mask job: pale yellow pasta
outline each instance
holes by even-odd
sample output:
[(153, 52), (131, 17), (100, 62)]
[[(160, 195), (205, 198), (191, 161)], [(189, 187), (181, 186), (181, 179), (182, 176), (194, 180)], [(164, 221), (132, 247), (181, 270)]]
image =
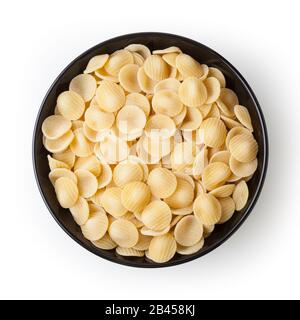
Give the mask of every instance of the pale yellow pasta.
[(243, 127), (241, 123), (235, 120), (225, 116), (221, 115), (221, 118), (224, 123), (228, 129), (231, 129), (237, 127)]
[(172, 172), (167, 169), (163, 168), (156, 168), (150, 172), (147, 182), (153, 195), (154, 195), (159, 198), (167, 198), (171, 196), (175, 191), (177, 187), (177, 181), (176, 176)]
[(73, 180), (67, 177), (60, 177), (62, 178), (58, 178), (55, 182), (55, 190), (58, 201), (60, 205), (64, 208), (69, 208), (73, 207), (76, 203), (78, 199), (79, 194), (78, 189), (76, 185)]
[(256, 158), (258, 150), (258, 145), (255, 139), (251, 136), (247, 134), (242, 134), (234, 136), (230, 141), (229, 144), (229, 150), (234, 158), (239, 161), (244, 163), (252, 161)]
[(135, 225), (131, 222), (127, 220), (123, 219), (119, 219), (114, 221), (113, 221), (109, 228), (109, 234), (112, 240), (118, 245), (124, 248), (131, 248), (135, 246), (138, 242), (139, 238), (139, 234), (137, 229)]
[[(144, 225), (142, 222), (134, 217), (129, 220), (139, 229), (143, 227)], [(133, 212), (132, 215), (134, 215)]]
[(170, 225), (172, 217), (172, 214), (170, 209), (168, 205), (163, 201), (159, 200), (155, 200), (155, 201), (150, 202), (144, 209), (141, 216), (141, 219), (145, 226), (152, 230), (156, 231), (160, 231), (164, 229)]
[(108, 135), (100, 144), (100, 145), (99, 149), (103, 158), (107, 163), (111, 164), (115, 164), (126, 159), (127, 159), (130, 150), (128, 145), (127, 142), (122, 139), (118, 139), (118, 138), (111, 135)]
[(201, 107), (207, 100), (207, 90), (203, 82), (199, 79), (195, 77), (187, 77), (181, 84), (179, 88), (179, 96), (182, 103), (189, 107)]
[(91, 101), (95, 94), (97, 86), (96, 80), (95, 79), (92, 75), (88, 74), (80, 74), (71, 80), (69, 87), (69, 90), (77, 93), (82, 97), (85, 102)]
[(176, 127), (180, 127), (187, 113), (187, 107), (185, 106), (183, 106), (182, 111), (178, 114), (176, 116), (172, 117), (172, 119), (174, 122), (176, 126)]
[(202, 178), (203, 185), (204, 185), (206, 189), (210, 191), (225, 184), (225, 183), (231, 175), (231, 172), (229, 166), (222, 162), (213, 162), (206, 166), (203, 171)]
[(186, 166), (191, 165), (193, 164), (195, 156), (196, 156), (197, 150), (195, 145), (189, 142), (185, 141), (181, 143), (177, 143), (174, 147), (174, 149), (171, 156), (171, 162), (172, 168), (175, 172), (179, 172), (183, 170)]
[(85, 115), (85, 121), (88, 126), (93, 130), (95, 131), (99, 131), (107, 129), (110, 129), (114, 123), (115, 119), (115, 117), (114, 113), (104, 111), (97, 107), (90, 107), (86, 110)]
[(146, 162), (150, 164), (157, 164), (161, 159), (161, 158), (166, 156), (171, 153), (172, 150), (174, 146), (174, 139), (172, 138), (166, 139), (162, 139), (158, 136), (156, 135), (152, 135), (148, 136), (144, 135), (139, 141), (137, 149), (138, 154), (143, 158), (143, 154), (142, 156), (143, 151), (149, 155), (150, 157), (146, 156), (147, 160)]
[(137, 76), (138, 83), (140, 87), (142, 90), (143, 91), (148, 94), (152, 94), (154, 92), (154, 88), (157, 83), (158, 82), (154, 80), (149, 77), (146, 73), (144, 69), (144, 67), (140, 67), (138, 71)]
[(213, 103), (211, 106), (210, 112), (209, 112), (205, 118), (205, 119), (214, 118), (220, 119), (221, 117), (221, 113), (216, 103)]
[(196, 108), (187, 108), (187, 112), (185, 117), (181, 125), (181, 130), (188, 130), (190, 131), (195, 130), (199, 128), (202, 122), (202, 115), (200, 111)]
[(204, 138), (204, 142), (207, 146), (211, 147), (218, 148), (223, 145), (225, 141), (227, 132), (226, 128), (224, 124), (220, 119), (214, 118), (209, 118), (205, 120), (201, 123), (200, 130), (203, 130)]
[(209, 72), (209, 68), (206, 64), (202, 64), (201, 66), (203, 74), (202, 72), (202, 75), (199, 79), (203, 81), (205, 81), (207, 79)]
[(109, 56), (108, 54), (101, 54), (103, 55), (98, 55), (90, 59), (86, 68), (84, 71), (84, 73), (91, 73), (97, 70), (102, 68), (108, 60)]
[(210, 163), (217, 162), (222, 162), (228, 165), (229, 164), (229, 160), (231, 156), (229, 151), (225, 150), (221, 151), (219, 151), (215, 153), (211, 156), (209, 161)]
[(218, 198), (223, 198), (231, 196), (235, 188), (235, 185), (233, 184), (228, 184), (216, 188), (210, 191), (209, 193), (213, 195)]
[(219, 82), (221, 86), (221, 88), (225, 88), (226, 86), (226, 80), (222, 72), (218, 69), (213, 67), (209, 67), (209, 72), (208, 76), (211, 77), (215, 77)]
[(207, 192), (206, 191), (206, 190), (201, 181), (197, 181), (195, 184), (195, 198), (199, 197), (197, 196), (199, 195)]
[(251, 161), (247, 162), (241, 162), (237, 160), (232, 156), (231, 155), (229, 162), (229, 164), (230, 168), (234, 175), (244, 178), (252, 175), (256, 171), (258, 166), (258, 162), (257, 158)]
[(111, 250), (116, 248), (117, 246), (117, 245), (110, 237), (108, 233), (106, 233), (101, 239), (94, 241), (92, 241), (93, 245), (98, 248), (100, 249), (107, 250)]
[(73, 131), (80, 128), (83, 128), (84, 122), (85, 121), (79, 120), (75, 120), (73, 121), (72, 122), (72, 129)]
[(71, 91), (65, 91), (60, 94), (57, 99), (57, 106), (59, 111), (64, 118), (70, 120), (78, 120), (83, 115), (85, 108), (85, 104), (83, 99), (78, 93)]
[(83, 132), (85, 136), (90, 142), (94, 143), (98, 142), (98, 132), (92, 129), (88, 126), (86, 122), (84, 122), (83, 125), (82, 130), (83, 128)]
[(134, 62), (132, 54), (127, 50), (125, 49), (115, 51), (112, 55), (111, 54), (108, 60), (104, 66), (104, 70), (109, 74), (113, 76), (117, 77), (122, 67), (132, 63)]
[(55, 185), (56, 180), (57, 180), (62, 177), (66, 177), (71, 179), (76, 185), (77, 183), (77, 178), (73, 171), (69, 170), (70, 169), (61, 168), (57, 168), (52, 170), (51, 171), (49, 174), (49, 178), (52, 184)]
[(127, 248), (117, 247), (116, 249), (116, 253), (122, 256), (137, 257), (143, 257), (144, 255), (144, 251), (140, 251), (133, 248)]
[(125, 94), (123, 89), (117, 84), (113, 82), (108, 80), (103, 80), (100, 84), (96, 91), (96, 100), (98, 104), (101, 109), (107, 112), (115, 112), (119, 110), (125, 103)]
[(194, 177), (194, 178), (198, 180), (201, 176), (202, 175), (205, 168), (208, 164), (208, 151), (206, 147), (203, 147), (202, 149), (196, 156), (193, 163), (192, 173)]
[(249, 112), (246, 107), (240, 105), (236, 105), (235, 107), (234, 105), (234, 112), (237, 118), (240, 122), (241, 123), (248, 129), (252, 132), (253, 130), (253, 128), (250, 115)]
[(181, 172), (176, 172), (174, 173), (176, 177), (182, 179), (186, 181), (191, 185), (194, 190), (195, 186), (195, 182), (193, 178), (189, 175)]
[(218, 112), (218, 116), (220, 119), (220, 116), (224, 116), (230, 119), (234, 119), (235, 115), (234, 114), (234, 110), (233, 108), (229, 108), (224, 102), (219, 99), (221, 98), (219, 98), (214, 105), (215, 107), (216, 105), (216, 109), (215, 114), (217, 110)]
[(89, 171), (85, 169), (79, 169), (75, 171), (75, 175), (77, 176), (79, 193), (82, 197), (87, 198), (93, 196), (96, 192), (98, 188), (98, 182), (96, 177)]
[(97, 83), (99, 85), (103, 80), (112, 81), (110, 82), (118, 83), (119, 81), (117, 76), (113, 76), (113, 75), (107, 73), (107, 71), (103, 68), (102, 68), (95, 71), (95, 75), (100, 79)]
[(80, 226), (84, 225), (87, 221), (89, 217), (89, 206), (87, 200), (81, 197), (80, 196), (74, 206), (70, 208), (70, 211), (76, 223)]
[(241, 105), (235, 92), (226, 86), (226, 79), (221, 69), (201, 63), (175, 46), (164, 48), (149, 48), (142, 44), (134, 43), (113, 52), (105, 52), (89, 59), (87, 66), (66, 85), (69, 90), (59, 93), (53, 113), (42, 122), (43, 144), (48, 151), (49, 177), (61, 207), (69, 209), (69, 213), (80, 228), (84, 237), (91, 242), (95, 250), (112, 250), (125, 261), (133, 257), (143, 260), (145, 255), (149, 263), (164, 263), (171, 260), (175, 254), (194, 255), (204, 247), (206, 239), (222, 224), (230, 220), (236, 211), (242, 210), (248, 205), (249, 192), (247, 183), (254, 176), (259, 164), (258, 144), (256, 140), (251, 118), (251, 109)]
[(193, 213), (193, 205), (191, 204), (190, 206), (182, 208), (176, 209), (172, 209), (172, 214), (178, 216), (185, 216), (190, 214)]
[(161, 138), (169, 138), (175, 134), (176, 128), (174, 121), (169, 117), (165, 115), (161, 114), (156, 114), (150, 117), (149, 117), (145, 127), (145, 132), (148, 137), (153, 136), (158, 136)]
[(163, 60), (169, 64), (172, 68), (177, 69), (176, 64), (176, 59), (179, 54), (180, 53), (174, 52), (170, 52), (172, 53), (166, 53), (162, 55)]
[(102, 166), (100, 162), (97, 158), (96, 156), (92, 155), (87, 157), (77, 158), (77, 159), (74, 166), (74, 170), (83, 169), (90, 171), (91, 173), (97, 177), (101, 174), (102, 170)]
[(106, 214), (103, 209), (99, 209), (99, 211), (94, 211), (96, 212), (91, 213), (89, 218), (85, 224), (81, 226), (81, 230), (85, 238), (91, 241), (96, 241), (100, 239), (105, 235), (108, 228), (108, 219)]
[(178, 244), (177, 245), (177, 253), (181, 254), (182, 255), (188, 255), (193, 254), (197, 252), (203, 248), (204, 244), (204, 238), (202, 238), (199, 242), (192, 246), (182, 246)]
[(221, 207), (220, 203), (213, 195), (209, 194), (200, 194), (196, 199), (194, 202), (194, 213), (197, 218), (205, 225), (213, 225), (219, 222), (219, 221), (221, 217)]
[(140, 44), (131, 44), (124, 48), (127, 50), (131, 52), (135, 52), (138, 53), (145, 59), (151, 55), (151, 52), (147, 46)]
[(214, 104), (203, 104), (202, 106), (198, 107), (198, 110), (201, 112), (203, 119), (207, 118), (212, 108), (212, 105)]
[(203, 70), (200, 63), (198, 62), (190, 56), (186, 54), (182, 53), (181, 53), (177, 56), (176, 61), (176, 66), (180, 73), (184, 78), (193, 77), (195, 77), (200, 78), (203, 74)]
[(102, 167), (102, 171), (99, 177), (98, 178), (98, 189), (104, 188), (105, 187), (111, 182), (112, 178), (112, 170), (109, 164), (102, 162), (101, 163)]
[(143, 170), (143, 179), (145, 182), (148, 178), (149, 173), (149, 169), (146, 163), (141, 159), (136, 156), (130, 155), (128, 156), (128, 160), (139, 164)]
[(215, 225), (203, 225), (203, 235), (204, 239), (208, 238), (213, 232), (215, 228)]
[(145, 60), (141, 54), (136, 52), (131, 52), (133, 57), (134, 63), (135, 64), (139, 66), (139, 67), (143, 66)]
[(135, 64), (127, 64), (120, 69), (119, 76), (119, 80), (120, 84), (123, 88), (125, 90), (128, 92), (134, 93), (142, 91), (141, 90), (137, 79), (137, 75), (139, 68), (139, 66)]
[(49, 167), (51, 171), (58, 168), (62, 168), (69, 169), (69, 166), (65, 163), (61, 161), (57, 160), (53, 158), (49, 155), (47, 157), (48, 159)]
[(149, 249), (150, 241), (151, 243), (152, 238), (151, 236), (147, 236), (140, 234), (139, 237), (139, 239), (137, 243), (133, 248), (133, 249), (141, 251), (144, 251)]
[[(192, 144), (200, 145), (201, 147), (204, 143), (203, 138), (203, 133), (201, 130), (197, 129), (195, 130), (181, 130), (181, 133), (183, 140)], [(179, 140), (178, 142), (180, 142)]]
[(164, 48), (166, 49), (155, 50), (152, 52), (155, 56), (155, 54), (158, 55), (163, 55), (169, 53), (180, 53), (182, 52), (181, 49), (175, 46), (170, 46), (172, 47)]
[(143, 110), (147, 118), (149, 116), (151, 107), (148, 99), (143, 95), (139, 93), (131, 93), (126, 96), (125, 106), (126, 105), (133, 105), (137, 106)]
[(165, 90), (161, 90), (154, 94), (153, 98), (152, 103), (153, 110), (157, 113), (167, 115), (165, 116), (173, 117), (177, 115), (181, 112), (183, 108), (183, 104), (180, 100), (178, 95), (173, 91), (164, 89)]
[(89, 199), (93, 204), (97, 205), (102, 206), (102, 199), (103, 193), (104, 193), (106, 189), (102, 188), (103, 189), (98, 189), (96, 193), (91, 197)]
[(74, 138), (71, 143), (70, 146), (71, 151), (77, 156), (80, 157), (86, 157), (92, 155), (93, 151), (93, 145), (85, 136), (82, 128), (81, 128), (74, 130)]
[(75, 162), (75, 158), (76, 158), (74, 153), (69, 149), (66, 150), (62, 152), (55, 153), (53, 154), (53, 158), (59, 161), (63, 162), (68, 165), (68, 166), (70, 169), (73, 168)]
[(121, 201), (123, 206), (128, 210), (134, 212), (138, 211), (142, 211), (146, 205), (150, 202), (151, 196), (150, 188), (144, 183), (142, 182), (131, 182), (127, 184), (126, 184), (123, 189), (121, 195)]
[(45, 137), (51, 140), (54, 140), (60, 138), (70, 130), (72, 125), (71, 121), (66, 119), (62, 116), (58, 115), (52, 115), (45, 119), (42, 125), (42, 131)]
[(90, 213), (90, 214), (93, 213), (100, 211), (103, 211), (103, 209), (101, 205), (99, 205), (89, 202), (89, 200), (87, 200), (89, 205)]
[(234, 200), (230, 197), (227, 197), (219, 199), (219, 202), (221, 206), (221, 217), (219, 221), (218, 220), (218, 224), (222, 224), (228, 221), (233, 215), (235, 211), (235, 204)]
[(170, 229), (170, 225), (168, 226), (164, 229), (160, 231), (156, 231), (148, 228), (149, 227), (143, 226), (140, 230), (141, 234), (144, 235), (154, 237), (160, 236), (164, 235), (169, 232), (171, 228)]
[(221, 91), (221, 87), (220, 83), (218, 79), (214, 77), (209, 77), (204, 80), (204, 84), (206, 88), (207, 92), (207, 97), (206, 104), (210, 104), (214, 102), (219, 98)]
[(142, 131), (146, 124), (146, 118), (145, 114), (143, 110), (137, 106), (133, 105), (127, 105), (120, 109), (116, 118), (116, 124), (119, 131), (125, 134), (131, 135), (135, 135), (138, 133), (139, 137), (141, 135)]
[(148, 257), (152, 260), (158, 263), (163, 263), (168, 261), (173, 258), (176, 252), (177, 247), (176, 242), (172, 234), (168, 233), (167, 234), (160, 236), (155, 237), (151, 240), (149, 248)]
[(124, 187), (127, 183), (137, 181), (142, 181), (144, 176), (144, 173), (142, 168), (139, 164), (132, 161), (126, 161), (120, 163), (114, 168), (113, 173), (113, 180), (117, 186), (122, 187)]
[(221, 90), (220, 97), (219, 97), (222, 102), (229, 108), (232, 113), (233, 111), (234, 106), (239, 104), (239, 101), (237, 96), (234, 91), (228, 88), (222, 88)]
[(238, 211), (242, 210), (246, 205), (248, 200), (249, 194), (249, 192), (248, 187), (246, 182), (242, 180), (237, 184), (232, 196), (235, 203), (236, 209)]
[(193, 215), (190, 215), (183, 217), (177, 224), (174, 231), (174, 236), (177, 243), (183, 246), (192, 246), (194, 245), (202, 239), (203, 233), (203, 227), (201, 222)]
[(176, 215), (178, 216), (173, 216), (170, 226), (170, 228), (172, 228), (177, 225), (177, 224), (183, 217), (184, 216)]
[(147, 58), (144, 63), (144, 70), (147, 76), (151, 79), (155, 81), (160, 81), (169, 77), (170, 71), (168, 64), (163, 60), (161, 56), (157, 55), (152, 55), (148, 57)]
[(106, 188), (106, 189), (101, 197), (101, 205), (104, 207), (105, 211), (115, 217), (120, 217), (126, 214), (127, 213), (127, 209), (122, 205), (121, 201), (121, 197), (122, 189), (117, 187), (112, 187), (110, 188)]
[(180, 81), (176, 79), (172, 78), (168, 78), (163, 80), (162, 80), (155, 85), (154, 89), (154, 93), (156, 93), (161, 90), (170, 90), (176, 92), (177, 94), (180, 86)]
[(50, 152), (55, 153), (59, 153), (65, 151), (69, 147), (72, 142), (74, 138), (74, 135), (72, 131), (70, 129), (69, 131), (59, 138), (54, 140), (51, 140), (47, 138), (44, 139), (44, 147)]
[(229, 144), (232, 138), (236, 136), (237, 135), (244, 134), (248, 134), (251, 138), (252, 136), (251, 132), (247, 129), (243, 127), (233, 127), (228, 133), (226, 139), (226, 146), (228, 150), (229, 148)]
[(165, 201), (171, 208), (176, 209), (187, 207), (193, 202), (194, 196), (194, 190), (190, 183), (183, 179), (179, 178), (177, 178), (177, 186), (175, 192), (169, 197), (165, 199)]

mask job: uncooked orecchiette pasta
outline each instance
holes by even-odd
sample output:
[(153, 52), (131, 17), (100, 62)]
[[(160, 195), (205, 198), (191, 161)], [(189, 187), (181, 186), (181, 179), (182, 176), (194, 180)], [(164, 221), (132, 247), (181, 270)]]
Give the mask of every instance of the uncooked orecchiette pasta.
[(48, 150), (49, 176), (60, 206), (68, 210), (81, 230), (84, 237), (101, 250), (114, 250), (117, 255), (138, 257), (157, 263), (164, 263), (172, 259), (175, 254), (184, 255), (194, 254), (205, 246), (205, 239), (213, 233), (216, 226), (227, 222), (236, 212), (244, 209), (247, 205), (249, 194), (247, 183), (253, 176), (258, 166), (257, 156), (258, 148), (249, 110), (241, 104), (235, 92), (226, 86), (226, 78), (218, 68), (203, 64), (174, 46), (153, 51), (141, 44), (132, 44), (117, 51), (98, 55), (90, 59), (84, 70), (70, 81), (68, 90), (59, 93), (53, 114), (44, 120), (42, 128), (44, 146)]

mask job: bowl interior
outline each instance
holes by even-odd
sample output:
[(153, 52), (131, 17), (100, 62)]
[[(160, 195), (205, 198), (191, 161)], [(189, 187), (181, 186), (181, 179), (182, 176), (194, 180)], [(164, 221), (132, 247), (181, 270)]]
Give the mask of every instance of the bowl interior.
[[(84, 247), (99, 256), (118, 263), (139, 267), (157, 267), (174, 265), (192, 260), (209, 252), (225, 241), (241, 224), (251, 211), (260, 193), (266, 172), (268, 150), (266, 129), (262, 113), (258, 103), (250, 87), (238, 72), (223, 58), (218, 54), (205, 46), (192, 40), (170, 34), (154, 33), (142, 33), (123, 36), (106, 41), (92, 48), (73, 61), (57, 78), (49, 90), (42, 104), (37, 120), (33, 140), (33, 158), (36, 177), (43, 198), (52, 215), (64, 230), (75, 240)], [(47, 158), (48, 153), (43, 146), (41, 127), (44, 119), (54, 113), (57, 96), (63, 91), (68, 89), (69, 81), (78, 74), (82, 73), (90, 58), (98, 54), (110, 53), (133, 43), (140, 43), (146, 45), (152, 50), (166, 48), (170, 46), (177, 46), (200, 62), (220, 69), (225, 75), (228, 87), (234, 90), (237, 94), (241, 104), (247, 106), (251, 115), (254, 129), (254, 135), (259, 144), (258, 169), (248, 184), (249, 188), (249, 199), (246, 207), (240, 212), (236, 213), (227, 223), (217, 226), (211, 236), (206, 239), (204, 248), (197, 253), (187, 256), (176, 255), (172, 260), (164, 264), (155, 264), (144, 258), (123, 257), (116, 255), (114, 251), (106, 251), (96, 248), (87, 240), (83, 236), (80, 229), (76, 224), (68, 211), (60, 207), (56, 198), (54, 190), (48, 178), (49, 170)]]

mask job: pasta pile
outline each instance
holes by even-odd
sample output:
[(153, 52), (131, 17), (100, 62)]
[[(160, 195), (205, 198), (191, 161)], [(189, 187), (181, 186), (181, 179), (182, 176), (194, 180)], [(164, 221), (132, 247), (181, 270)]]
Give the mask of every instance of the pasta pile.
[(226, 79), (220, 70), (200, 63), (176, 47), (151, 52), (145, 45), (133, 44), (111, 54), (102, 54), (92, 58), (83, 73), (75, 77), (69, 84), (69, 89), (58, 96), (54, 114), (45, 119), (42, 126), (45, 148), (52, 154), (48, 156), (50, 171), (49, 178), (55, 189), (59, 205), (70, 210), (75, 221), (81, 228), (83, 235), (97, 247), (104, 250), (115, 250), (118, 255), (145, 257), (156, 263), (164, 263), (173, 258), (175, 254), (188, 255), (198, 251), (204, 246), (204, 240), (213, 232), (215, 225), (224, 223), (230, 219), (236, 211), (242, 210), (246, 205), (249, 193), (247, 183), (257, 169), (258, 144), (252, 134), (253, 130), (250, 115), (246, 107), (240, 105), (237, 95), (226, 87)]

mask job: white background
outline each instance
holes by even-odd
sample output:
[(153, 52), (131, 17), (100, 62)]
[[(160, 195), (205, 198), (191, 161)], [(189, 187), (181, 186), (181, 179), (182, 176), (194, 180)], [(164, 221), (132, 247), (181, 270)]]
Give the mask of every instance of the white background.
[[(299, 190), (300, 92), (300, 46), (299, 35), (300, 25), (298, 1), (174, 1), (98, 1), (11, 1), (1, 2), (0, 98), (1, 122), (0, 186), (1, 190), (0, 226), (0, 298), (29, 298), (138, 299), (173, 299), (300, 298), (300, 194)], [(240, 230), (221, 247), (201, 259), (172, 268), (151, 270), (137, 269), (117, 265), (100, 259), (79, 246), (60, 229), (48, 212), (40, 196), (34, 179), (31, 160), (31, 141), (34, 122), (40, 104), (49, 86), (64, 67), (77, 56), (91, 46), (117, 35), (139, 31), (162, 31), (183, 35), (202, 42), (220, 53), (235, 65), (250, 83), (262, 106), (269, 130), (270, 146), (270, 159), (268, 175), (262, 194), (252, 214)]]

